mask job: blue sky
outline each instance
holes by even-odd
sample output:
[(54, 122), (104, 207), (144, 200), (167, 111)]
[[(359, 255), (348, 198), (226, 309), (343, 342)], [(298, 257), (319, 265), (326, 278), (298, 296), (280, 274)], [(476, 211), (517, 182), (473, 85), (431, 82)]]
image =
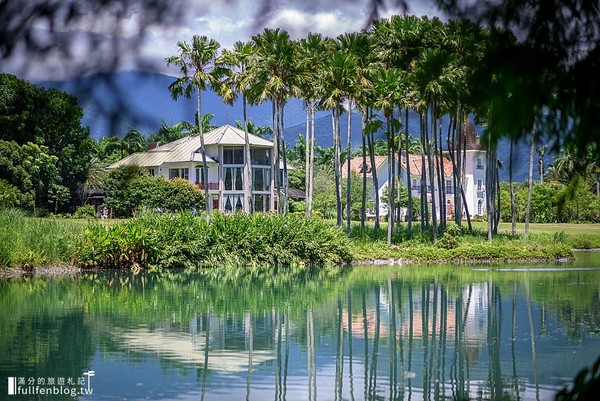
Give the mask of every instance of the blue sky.
[[(168, 70), (164, 62), (165, 57), (176, 54), (178, 40), (188, 40), (195, 34), (205, 35), (219, 41), (222, 47), (230, 48), (236, 40), (247, 40), (267, 27), (272, 28), (278, 27), (287, 30), (293, 38), (303, 37), (310, 31), (333, 37), (345, 32), (357, 31), (364, 28), (370, 11), (371, 0), (314, 0), (309, 2), (297, 0), (181, 0), (185, 8), (184, 16), (176, 23), (169, 22), (148, 26), (144, 24), (144, 8), (128, 13), (117, 27), (114, 20), (114, 13), (108, 12), (103, 14), (89, 13), (75, 23), (54, 27), (64, 41), (61, 50), (68, 50), (71, 57), (67, 57), (60, 51), (54, 51), (42, 56), (31, 54), (23, 49), (17, 49), (10, 59), (1, 60), (0, 71), (12, 73), (29, 80), (59, 80), (78, 75), (113, 69), (124, 70), (142, 69), (174, 74), (175, 70)], [(440, 15), (432, 0), (413, 0), (409, 2), (409, 13), (419, 15)], [(387, 0), (385, 10), (381, 11), (380, 18), (403, 13), (396, 0)], [(33, 27), (39, 38), (43, 39), (48, 32), (48, 25), (38, 21)], [(145, 35), (140, 35), (141, 27), (145, 28)], [(119, 56), (117, 61), (113, 58), (115, 54)]]

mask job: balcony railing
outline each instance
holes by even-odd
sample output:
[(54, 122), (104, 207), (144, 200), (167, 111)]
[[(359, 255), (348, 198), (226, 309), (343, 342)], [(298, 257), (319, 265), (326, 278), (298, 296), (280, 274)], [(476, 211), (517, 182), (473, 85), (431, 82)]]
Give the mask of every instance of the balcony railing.
[[(211, 190), (219, 190), (219, 183), (217, 182), (218, 183), (209, 182), (208, 185), (208, 189)], [(205, 184), (203, 183), (196, 183), (197, 186), (201, 189), (205, 189)]]

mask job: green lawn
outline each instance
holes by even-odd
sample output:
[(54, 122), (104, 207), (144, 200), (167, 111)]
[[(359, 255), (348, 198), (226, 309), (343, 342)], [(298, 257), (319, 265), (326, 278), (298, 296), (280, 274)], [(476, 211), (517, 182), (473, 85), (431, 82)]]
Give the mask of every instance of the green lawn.
[[(536, 224), (531, 223), (528, 231), (532, 234), (538, 234), (545, 233), (552, 234), (563, 231), (569, 234), (585, 234), (600, 235), (600, 224), (583, 224), (561, 223)], [(511, 223), (500, 223), (498, 231), (501, 233), (510, 233), (511, 229)], [(487, 222), (473, 222), (473, 228), (481, 230), (487, 230)], [(525, 230), (525, 223), (517, 223), (517, 234), (522, 235)]]

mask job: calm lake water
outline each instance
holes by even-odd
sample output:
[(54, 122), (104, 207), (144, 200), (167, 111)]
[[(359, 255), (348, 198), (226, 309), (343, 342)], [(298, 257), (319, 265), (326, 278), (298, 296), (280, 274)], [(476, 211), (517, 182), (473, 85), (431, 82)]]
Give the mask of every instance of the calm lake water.
[(281, 273), (277, 278), (239, 279), (234, 284), (222, 277), (170, 273), (133, 275), (115, 272), (51, 279), (2, 279), (0, 287), (0, 399), (21, 400), (311, 400), (410, 400), (483, 399), (548, 400), (583, 367), (591, 365), (600, 355), (600, 252), (578, 254), (578, 261), (570, 266), (493, 268), (481, 267), (359, 267), (337, 276), (323, 272), (298, 279)]

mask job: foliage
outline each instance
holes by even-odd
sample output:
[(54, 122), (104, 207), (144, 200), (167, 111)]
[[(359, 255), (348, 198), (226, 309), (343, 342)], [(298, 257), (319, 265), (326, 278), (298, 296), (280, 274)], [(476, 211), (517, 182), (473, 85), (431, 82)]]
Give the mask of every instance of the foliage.
[(141, 208), (164, 211), (177, 211), (202, 209), (205, 207), (204, 196), (200, 188), (183, 179), (179, 178), (168, 180), (161, 176), (157, 177), (149, 176), (144, 169), (136, 166), (122, 166), (110, 172), (107, 186), (111, 196), (106, 201), (107, 207), (113, 208), (116, 214), (120, 216), (132, 216)]
[[(21, 151), (35, 163), (40, 163), (40, 185), (50, 188), (54, 181), (68, 189), (69, 197), (65, 209), (75, 204), (79, 186), (87, 177), (87, 166), (94, 152), (96, 142), (89, 137), (88, 129), (81, 126), (83, 112), (75, 97), (54, 89), (43, 89), (8, 74), (0, 74), (0, 103), (3, 107), (0, 117), (0, 140), (9, 142), (14, 141), (18, 146), (26, 147)], [(49, 207), (45, 202), (44, 191), (39, 189), (36, 193), (36, 207)], [(1, 177), (19, 188), (14, 182), (19, 179), (14, 177)], [(47, 170), (49, 158), (54, 158), (51, 162), (56, 171)], [(33, 165), (28, 174), (35, 176)], [(34, 203), (30, 203), (24, 207), (32, 208)]]
[(74, 218), (79, 219), (95, 218), (96, 216), (96, 212), (93, 206), (89, 205), (85, 205), (78, 207), (73, 215)]
[(91, 225), (79, 240), (77, 260), (81, 266), (107, 268), (131, 268), (136, 269), (148, 267), (173, 268), (181, 267), (192, 268), (231, 265), (255, 270), (293, 265), (320, 265), (345, 263), (350, 261), (349, 242), (344, 234), (319, 219), (306, 219), (294, 216), (282, 217), (256, 213), (227, 215), (214, 212), (208, 220), (185, 213), (173, 215), (145, 214), (130, 220), (110, 226), (100, 225)]
[(0, 209), (11, 208), (20, 206), (23, 195), (17, 187), (2, 179), (0, 179)]
[(462, 234), (460, 227), (454, 223), (448, 223), (444, 232), (442, 236), (436, 244), (439, 247), (445, 249), (452, 249), (458, 247), (460, 243), (460, 238)]
[(587, 368), (587, 367), (581, 370), (574, 379), (574, 383), (571, 389), (564, 388), (555, 396), (555, 401), (589, 401), (597, 399), (598, 395), (600, 392), (600, 358), (598, 358), (593, 365), (591, 369)]
[(0, 211), (0, 267), (36, 267), (48, 265), (67, 264), (72, 260), (74, 248), (75, 239), (83, 230), (83, 226), (68, 220), (56, 219), (27, 218), (22, 211), (9, 209)]

